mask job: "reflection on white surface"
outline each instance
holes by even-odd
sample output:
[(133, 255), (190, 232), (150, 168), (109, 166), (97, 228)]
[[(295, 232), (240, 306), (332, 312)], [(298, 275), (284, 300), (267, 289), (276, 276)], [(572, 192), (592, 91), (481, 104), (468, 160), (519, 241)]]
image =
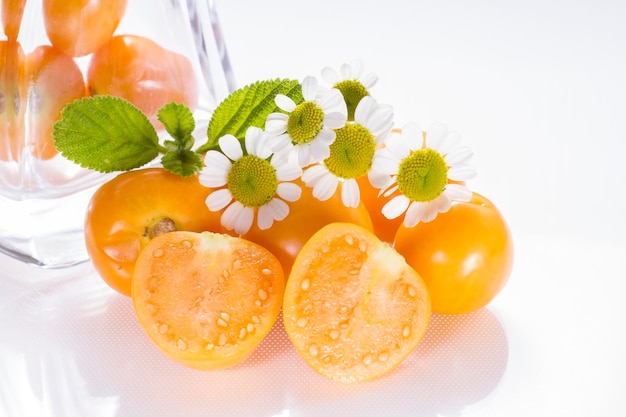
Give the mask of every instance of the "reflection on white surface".
[[(467, 406), (481, 401), (496, 388), (506, 369), (509, 349), (506, 334), (496, 315), (489, 308), (466, 316), (433, 316), (429, 330), (417, 350), (394, 372), (378, 380), (365, 384), (347, 385), (332, 382), (316, 374), (297, 356), (280, 321), (250, 358), (231, 369), (207, 372), (188, 369), (165, 358), (146, 337), (135, 318), (131, 300), (108, 289), (92, 271), (90, 265), (86, 264), (38, 283), (1, 278), (0, 285), (0, 364), (2, 375), (12, 375), (0, 381), (0, 410), (7, 416), (181, 416), (306, 416), (349, 415), (370, 416), (414, 414), (427, 416), (460, 415)], [(11, 270), (20, 274), (43, 275), (51, 273), (15, 264)]]

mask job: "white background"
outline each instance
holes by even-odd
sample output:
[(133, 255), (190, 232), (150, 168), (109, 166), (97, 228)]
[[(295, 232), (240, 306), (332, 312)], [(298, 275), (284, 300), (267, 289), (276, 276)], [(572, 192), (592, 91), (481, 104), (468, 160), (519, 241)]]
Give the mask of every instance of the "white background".
[(433, 122), (445, 122), (473, 148), (478, 177), (467, 185), (491, 199), (503, 212), (512, 230), (516, 248), (514, 269), (507, 287), (486, 309), (464, 318), (434, 317), (432, 329), (406, 364), (389, 376), (369, 384), (345, 387), (318, 377), (300, 361), (278, 326), (249, 361), (231, 370), (206, 373), (187, 370), (165, 359), (145, 337), (133, 314), (131, 301), (105, 286), (88, 263), (66, 270), (49, 271), (33, 269), (1, 256), (0, 263), (0, 416), (9, 417), (237, 416), (397, 416), (622, 416), (626, 387), (626, 282), (626, 174), (624, 169), (626, 100), (626, 3), (615, 0), (492, 1), (320, 0), (307, 2), (290, 0), (218, 0), (218, 10), (238, 86), (276, 77), (300, 78), (356, 58), (363, 60), (366, 70), (380, 76), (372, 93), (379, 101), (394, 106), (397, 126), (415, 121), (425, 129)]

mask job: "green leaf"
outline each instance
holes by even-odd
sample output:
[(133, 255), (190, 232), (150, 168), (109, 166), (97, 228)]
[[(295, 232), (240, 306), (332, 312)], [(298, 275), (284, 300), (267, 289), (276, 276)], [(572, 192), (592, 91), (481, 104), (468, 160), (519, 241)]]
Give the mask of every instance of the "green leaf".
[(166, 153), (161, 160), (163, 167), (168, 170), (183, 177), (187, 177), (193, 175), (197, 172), (202, 169), (203, 165), (202, 157), (197, 152), (189, 151), (179, 151)]
[(286, 79), (276, 79), (274, 80), (260, 81), (244, 87), (231, 93), (214, 111), (207, 130), (208, 142), (197, 150), (201, 153), (218, 148), (218, 139), (226, 134), (231, 134), (241, 140), (245, 137), (246, 130), (251, 126), (264, 128), (266, 118), (271, 113), (280, 111), (274, 101), (277, 94), (283, 94), (291, 98), (297, 103), (303, 100), (302, 96), (301, 85), (298, 81)]
[(195, 121), (192, 112), (186, 105), (172, 102), (160, 108), (157, 114), (157, 118), (164, 126), (167, 132), (174, 138), (178, 140), (182, 140), (190, 136), (195, 128)]
[(158, 135), (147, 117), (137, 108), (127, 101), (113, 96), (101, 95), (100, 96), (88, 97), (71, 102), (61, 111), (61, 119), (53, 125), (53, 137), (55, 146), (63, 156), (83, 167), (101, 172), (125, 171), (140, 167), (156, 158), (159, 153)]

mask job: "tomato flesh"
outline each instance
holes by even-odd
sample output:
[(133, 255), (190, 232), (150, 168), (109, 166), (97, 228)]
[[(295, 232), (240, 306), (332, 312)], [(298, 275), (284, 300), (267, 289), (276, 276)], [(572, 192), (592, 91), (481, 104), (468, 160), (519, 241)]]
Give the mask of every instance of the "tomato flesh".
[(430, 319), (430, 301), (425, 285), (419, 276), (392, 247), (378, 239), (371, 231), (350, 223), (333, 223), (319, 230), (305, 245), (297, 256), (287, 282), (283, 307), (283, 317), (286, 331), (299, 354), (316, 371), (329, 379), (348, 383), (365, 381), (380, 377), (394, 369), (415, 349), (425, 332)]
[(173, 360), (195, 369), (210, 370), (230, 367), (240, 362), (252, 353), (274, 325), (280, 311), (284, 289), (284, 277), (281, 265), (273, 255), (260, 246), (240, 238), (214, 233), (172, 232), (155, 237), (145, 248), (138, 257), (132, 281), (132, 298), (139, 322), (149, 337), (164, 354)]

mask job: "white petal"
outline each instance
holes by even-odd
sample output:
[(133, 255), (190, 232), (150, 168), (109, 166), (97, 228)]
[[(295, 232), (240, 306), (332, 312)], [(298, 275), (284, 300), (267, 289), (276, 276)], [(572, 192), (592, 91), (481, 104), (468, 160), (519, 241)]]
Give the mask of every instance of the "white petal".
[(337, 73), (333, 68), (329, 67), (326, 67), (321, 70), (322, 79), (332, 86), (339, 82), (339, 77)]
[(423, 204), (425, 204), (425, 206), (424, 213), (422, 217), (422, 220), (424, 223), (432, 221), (436, 217), (438, 213), (436, 200), (432, 200)]
[(257, 154), (262, 148), (262, 144), (261, 139), (263, 134), (263, 130), (257, 127), (251, 126), (246, 130), (244, 142), (247, 154), (261, 156)]
[(333, 129), (337, 129), (341, 128), (346, 125), (347, 117), (347, 113), (335, 112), (325, 113), (324, 116), (323, 125), (327, 128)]
[(427, 146), (438, 151), (442, 154), (447, 154), (461, 142), (461, 136), (456, 132), (448, 130), (447, 125), (438, 122), (429, 128), (426, 138)]
[(378, 107), (376, 100), (369, 96), (364, 96), (359, 102), (355, 110), (354, 121), (363, 126), (368, 127), (368, 120), (377, 109)]
[(235, 226), (235, 232), (239, 234), (243, 234), (247, 233), (252, 225), (254, 218), (254, 209), (248, 207), (244, 207), (242, 211), (238, 217)]
[(436, 200), (437, 210), (440, 213), (444, 213), (448, 211), (451, 207), (452, 200), (450, 199), (448, 195), (444, 192), (439, 195)]
[(315, 162), (320, 162), (329, 157), (330, 155), (330, 143), (326, 140), (326, 136), (319, 136), (311, 142), (308, 146), (310, 153), (311, 159)]
[(344, 80), (350, 80), (354, 78), (351, 65), (348, 63), (344, 63), (340, 66), (340, 70), (341, 78)]
[(238, 218), (242, 212), (245, 207), (237, 201), (228, 206), (222, 215), (221, 219), (221, 223), (226, 229), (230, 230), (234, 230)]
[(403, 222), (405, 227), (413, 227), (419, 223), (422, 219), (424, 212), (425, 208), (425, 204), (421, 202), (415, 202), (415, 201), (410, 204), (408, 208)]
[(360, 200), (360, 190), (357, 181), (354, 179), (347, 179), (342, 184), (342, 201), (345, 207), (358, 207)]
[(285, 151), (293, 147), (291, 137), (287, 133), (272, 137), (270, 141), (269, 140), (271, 150), (276, 153)]
[(331, 174), (329, 174), (322, 177), (316, 184), (313, 189), (313, 196), (319, 200), (324, 201), (330, 199), (335, 193), (339, 182), (338, 178)]
[(325, 166), (321, 164), (316, 164), (306, 169), (302, 175), (302, 180), (306, 186), (310, 187), (314, 187), (317, 182), (325, 175), (329, 175), (329, 172)]
[(277, 181), (291, 181), (296, 179), (302, 175), (302, 168), (297, 165), (290, 164), (287, 158), (285, 158), (282, 153), (281, 155), (275, 155), (272, 159), (271, 163), (276, 171)]
[(399, 167), (401, 160), (391, 153), (384, 150), (380, 150), (375, 152), (374, 158), (373, 158), (371, 171), (375, 171), (381, 175), (395, 175), (398, 173)]
[[(301, 167), (306, 166), (315, 161), (312, 161), (311, 150), (309, 144), (294, 147), (295, 153), (295, 162)], [(293, 152), (290, 156), (289, 163), (292, 164), (294, 163)]]
[(412, 147), (409, 141), (404, 133), (401, 135), (393, 134), (389, 136), (385, 142), (385, 147), (383, 150), (384, 152), (389, 154), (399, 161), (405, 158), (410, 155)]
[(290, 113), (291, 112), (296, 108), (296, 104), (292, 99), (287, 96), (283, 94), (277, 94), (274, 100), (276, 105), (282, 110), (283, 110)]
[(206, 204), (210, 211), (218, 211), (224, 208), (232, 201), (233, 197), (228, 189), (220, 189), (215, 191), (208, 195), (206, 199)]
[[(393, 127), (394, 120), (394, 116), (393, 111), (391, 107), (380, 107), (374, 112), (365, 125), (372, 134), (378, 137), (379, 135), (383, 137), (387, 136)], [(378, 139), (377, 142), (381, 142)]]
[(423, 132), (421, 128), (417, 124), (411, 123), (403, 126), (402, 130), (401, 135), (407, 146), (412, 150), (422, 149), (423, 143)]
[(444, 160), (446, 161), (447, 165), (452, 166), (463, 164), (469, 161), (473, 155), (472, 149), (468, 146), (457, 146), (449, 152), (444, 156)]
[(347, 106), (344, 97), (338, 89), (332, 88), (323, 96), (318, 99), (317, 103), (325, 114), (332, 113), (340, 113), (341, 115), (345, 114), (347, 118)]
[(205, 161), (206, 166), (201, 170), (198, 179), (201, 185), (212, 188), (219, 187), (226, 185), (228, 174), (232, 165), (230, 160), (220, 152), (216, 151), (208, 151), (205, 156)]
[(243, 155), (243, 151), (240, 143), (238, 139), (234, 136), (230, 134), (226, 134), (220, 138), (218, 142), (221, 149), (224, 154), (229, 158), (234, 161), (240, 159)]
[(289, 116), (283, 113), (279, 113), (275, 112), (277, 113), (272, 113), (267, 116), (265, 126), (265, 131), (269, 133), (278, 135), (286, 132), (288, 119)]
[(371, 185), (375, 188), (384, 189), (391, 185), (392, 179), (389, 175), (378, 172), (379, 171), (370, 170), (368, 173), (368, 179)]
[(398, 195), (385, 204), (382, 209), (382, 214), (388, 219), (394, 219), (398, 217), (404, 213), (407, 209), (411, 200), (402, 195)]
[(284, 219), (288, 216), (290, 210), (288, 204), (281, 200), (274, 197), (267, 205), (261, 207), (260, 209), (264, 208), (268, 211), (270, 215), (273, 220), (280, 221)]
[(277, 195), (283, 199), (287, 201), (292, 202), (299, 200), (301, 196), (302, 190), (300, 186), (294, 183), (290, 182), (280, 182), (277, 187)]
[(259, 208), (258, 213), (258, 217), (257, 222), (259, 229), (264, 230), (269, 229), (272, 225), (275, 220), (278, 221), (282, 220), (288, 216), (289, 212), (289, 206), (283, 201), (279, 199), (274, 198), (267, 204)]
[(456, 181), (463, 181), (471, 179), (475, 177), (476, 173), (475, 169), (471, 166), (467, 164), (455, 166), (449, 168), (447, 175), (449, 179)]
[(378, 196), (382, 195), (386, 198), (390, 196), (396, 192), (399, 188), (398, 184), (395, 182), (395, 178), (392, 177), (392, 178), (387, 189), (381, 189), (379, 192)]
[(312, 76), (308, 76), (303, 79), (302, 84), (302, 94), (305, 101), (314, 101), (317, 95), (318, 86), (318, 82), (316, 78)]
[(324, 128), (320, 130), (320, 131), (311, 143), (316, 142), (329, 146), (332, 144), (336, 137), (336, 132), (333, 130), (328, 128)]
[(369, 73), (364, 76), (360, 78), (360, 81), (367, 90), (372, 89), (370, 88), (374, 87), (378, 80), (378, 76), (377, 75), (372, 73)]
[(462, 185), (458, 184), (447, 184), (443, 192), (452, 200), (465, 202), (466, 201), (470, 201), (472, 197), (472, 191), (468, 188)]

